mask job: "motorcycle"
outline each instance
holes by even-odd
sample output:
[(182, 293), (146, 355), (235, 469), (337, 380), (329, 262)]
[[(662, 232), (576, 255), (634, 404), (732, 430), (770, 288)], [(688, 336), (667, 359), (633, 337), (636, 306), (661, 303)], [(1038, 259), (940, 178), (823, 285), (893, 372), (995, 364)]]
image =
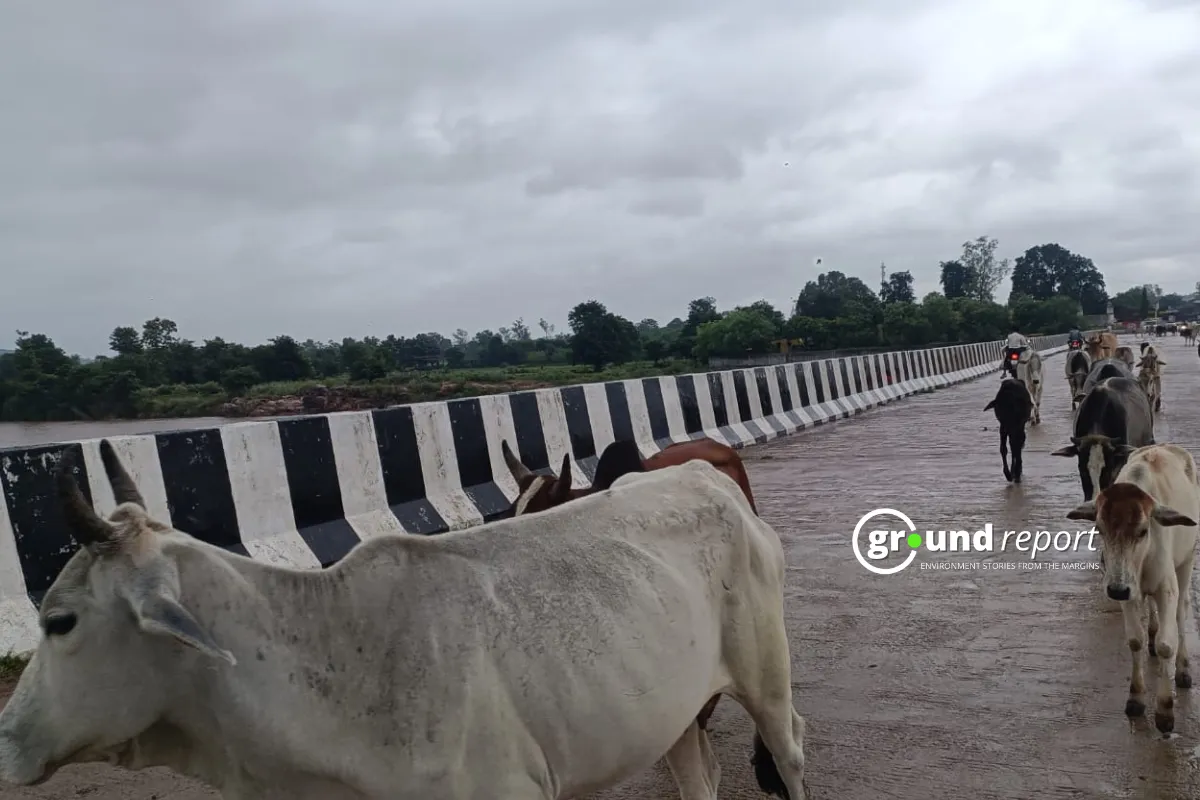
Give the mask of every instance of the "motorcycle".
[(1073, 352), (1077, 351), (1082, 350), (1083, 344), (1083, 340), (1070, 340), (1068, 343), (1069, 352)]
[(1017, 368), (1020, 356), (1020, 352), (1014, 350), (1009, 352), (1004, 364), (1004, 373), (1002, 373), (1002, 381), (1006, 373), (1014, 379), (1018, 379)]

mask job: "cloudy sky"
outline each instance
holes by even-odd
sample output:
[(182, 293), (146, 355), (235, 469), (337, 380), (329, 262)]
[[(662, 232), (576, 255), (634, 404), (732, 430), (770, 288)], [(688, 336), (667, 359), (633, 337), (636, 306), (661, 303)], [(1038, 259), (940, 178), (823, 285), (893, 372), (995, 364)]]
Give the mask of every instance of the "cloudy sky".
[(919, 294), (937, 288), (937, 265), (978, 234), (996, 236), (1005, 256), (1050, 240), (1093, 258), (1114, 290), (1150, 280), (1169, 291), (1193, 286), (1200, 243), (1200, 14), (1193, 3), (1158, 0), (739, 0), (505, 0), (204, 0), (83, 0), (70, 4), (17, 0), (6, 5), (0, 38), (0, 348), (13, 328), (47, 332), (71, 352), (100, 353), (112, 328), (158, 315), (174, 318), (187, 338), (220, 336), (253, 343), (279, 333), (319, 339), (483, 328), (545, 317), (563, 329), (570, 306), (593, 297), (632, 320), (681, 316), (689, 299), (712, 294), (723, 308), (764, 297), (784, 307), (815, 273), (814, 259), (877, 285), (880, 262), (915, 274)]

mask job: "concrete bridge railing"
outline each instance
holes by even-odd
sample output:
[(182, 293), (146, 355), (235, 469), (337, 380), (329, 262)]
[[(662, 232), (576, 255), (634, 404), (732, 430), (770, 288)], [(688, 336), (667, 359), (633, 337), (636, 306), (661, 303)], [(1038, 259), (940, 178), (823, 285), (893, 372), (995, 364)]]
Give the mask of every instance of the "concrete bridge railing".
[[(611, 441), (634, 439), (647, 456), (672, 443), (707, 436), (737, 447), (763, 442), (913, 394), (998, 372), (1004, 342), (990, 342), (705, 373), (610, 382), (352, 412), (230, 424), (215, 428), (110, 438), (146, 498), (150, 514), (198, 538), (261, 561), (312, 569), (335, 563), (360, 541), (388, 531), (429, 535), (505, 517), (517, 491), (501, 456), (501, 441), (507, 439), (528, 466), (540, 472), (556, 471), (569, 453), (576, 487), (590, 486), (598, 455)], [(0, 451), (0, 654), (32, 650), (40, 637), (35, 608), (77, 546), (67, 530), (55, 493), (53, 472), (65, 448), (81, 448), (79, 483), (102, 515), (115, 507), (95, 439)], [(1033, 339), (1044, 356), (1065, 349), (1066, 335)]]

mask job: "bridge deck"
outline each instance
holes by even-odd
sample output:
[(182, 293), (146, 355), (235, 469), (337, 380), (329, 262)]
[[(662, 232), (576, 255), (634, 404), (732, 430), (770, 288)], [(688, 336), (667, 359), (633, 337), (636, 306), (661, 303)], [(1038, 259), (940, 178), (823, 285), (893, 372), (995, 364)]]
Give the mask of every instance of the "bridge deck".
[[(1200, 699), (1182, 691), (1177, 702), (1177, 736), (1165, 741), (1154, 731), (1151, 714), (1131, 725), (1122, 714), (1130, 669), (1118, 607), (1103, 598), (1098, 570), (922, 570), (918, 564), (948, 558), (924, 553), (901, 574), (872, 575), (856, 562), (848, 541), (859, 517), (877, 507), (895, 507), (911, 516), (919, 529), (952, 527), (973, 530), (990, 521), (996, 529), (1079, 530), (1064, 514), (1083, 497), (1073, 461), (1047, 455), (1068, 440), (1070, 409), (1061, 355), (1047, 360), (1042, 426), (1028, 436), (1023, 488), (1009, 489), (1001, 475), (995, 419), (982, 409), (994, 392), (997, 380), (985, 379), (868, 412), (869, 416), (745, 451), (759, 509), (783, 537), (789, 559), (788, 614), (797, 709), (808, 719), (809, 783), (813, 800), (1079, 798), (1194, 798), (1200, 795)], [(159, 771), (134, 774), (76, 766), (37, 789), (0, 791), (0, 800), (86, 796), (93, 800), (208, 800), (216, 794)], [(1159, 437), (1200, 453), (1200, 410), (1186, 403), (1200, 388), (1200, 365), (1194, 350), (1169, 336), (1158, 340), (1167, 362)], [(721, 798), (763, 798), (748, 769), (751, 735), (746, 713), (726, 697), (709, 726), (722, 767)], [(678, 797), (663, 764), (626, 786), (593, 796), (592, 800)], [(1095, 560), (1087, 554), (1042, 553), (1037, 560)], [(1195, 630), (1188, 630), (1193, 653), (1200, 654)], [(1014, 552), (1001, 560), (1028, 560)]]

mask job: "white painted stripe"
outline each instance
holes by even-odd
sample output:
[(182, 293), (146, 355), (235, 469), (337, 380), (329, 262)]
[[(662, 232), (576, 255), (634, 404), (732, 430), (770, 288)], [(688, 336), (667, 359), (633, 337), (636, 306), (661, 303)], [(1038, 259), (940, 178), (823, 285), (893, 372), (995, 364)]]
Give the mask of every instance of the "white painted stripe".
[(446, 402), (427, 402), (411, 405), (417, 445), (424, 481), (426, 498), (434, 507), (451, 530), (458, 530), (483, 523), (483, 516), (463, 488), (458, 466), (453, 432)]
[(681, 400), (678, 390), (678, 385), (674, 376), (660, 376), (658, 380), (664, 404), (668, 426), (669, 438), (676, 443), (685, 442), (691, 439), (686, 430), (686, 423), (683, 416)]
[(585, 384), (584, 392), (596, 454), (597, 458), (604, 453), (605, 449), (616, 440), (613, 430), (611, 413), (608, 402), (605, 384), (601, 383)]
[(734, 370), (722, 372), (722, 382), (729, 427), (740, 439), (740, 444), (744, 446), (755, 442), (757, 436), (742, 423), (736, 394)]
[(716, 422), (712, 395), (707, 373), (700, 373), (693, 375), (703, 434), (709, 438), (733, 446), (733, 442), (728, 441), (728, 437), (723, 434)]
[(494, 481), (509, 501), (513, 501), (518, 497), (519, 487), (503, 458), (502, 442), (506, 440), (514, 453), (521, 459), (509, 394), (483, 396), (479, 398), (482, 418), (490, 464)]
[(29, 598), (21, 567), (6, 499), (0, 494), (0, 656), (12, 653), (23, 654), (36, 648), (41, 636), (36, 609)]
[[(171, 524), (171, 520), (156, 439), (153, 435), (108, 437), (115, 452), (142, 495), (146, 503), (146, 509), (150, 516), (160, 522)], [(99, 447), (100, 439), (91, 439), (80, 442), (86, 467), (93, 505), (98, 513), (106, 517), (115, 509), (115, 501), (100, 455)]]
[(381, 535), (406, 533), (388, 505), (372, 412), (333, 412), (327, 415), (331, 436), (331, 441), (345, 518), (361, 541)]
[(648, 457), (656, 453), (660, 450), (654, 439), (650, 423), (643, 385), (640, 379), (623, 380), (635, 441), (644, 456)]
[(783, 435), (789, 435), (795, 432), (797, 426), (787, 415), (783, 407), (782, 393), (779, 388), (780, 371), (776, 365), (764, 367), (769, 398), (773, 412), (771, 416), (772, 421), (783, 428)]
[(318, 568), (320, 563), (296, 530), (278, 426), (275, 422), (249, 422), (224, 425), (219, 428), (225, 453), (226, 462), (242, 543), (255, 560), (283, 566)]
[(578, 489), (588, 488), (589, 483), (584, 474), (575, 461), (570, 445), (570, 438), (560, 389), (542, 389), (535, 392), (550, 468), (557, 475), (561, 472), (564, 455), (571, 458), (571, 471), (572, 487)]

